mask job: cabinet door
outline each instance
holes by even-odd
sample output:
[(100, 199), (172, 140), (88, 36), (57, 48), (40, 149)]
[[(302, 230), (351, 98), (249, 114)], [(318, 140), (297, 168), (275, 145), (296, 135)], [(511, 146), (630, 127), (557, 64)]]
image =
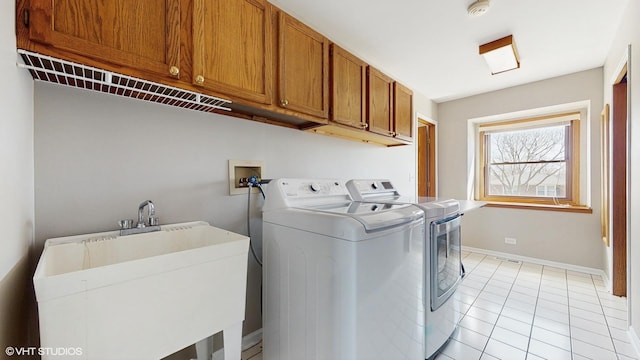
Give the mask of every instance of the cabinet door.
[(368, 115), (369, 131), (388, 136), (393, 136), (393, 80), (369, 65), (368, 69), (367, 80), (368, 93), (367, 91), (368, 105)]
[(261, 103), (271, 103), (272, 76), (272, 65), (270, 7), (265, 0), (194, 0), (194, 11), (193, 22), (194, 62), (193, 83), (211, 90)]
[(103, 61), (177, 78), (179, 74), (180, 46), (180, 0), (30, 0), (30, 11), (29, 36), (30, 40), (43, 43), (57, 48), (87, 56), (99, 61)]
[(307, 26), (282, 11), (279, 18), (279, 98), (281, 107), (321, 118), (326, 119), (328, 114), (328, 62), (329, 44), (327, 39)]
[(412, 98), (413, 94), (410, 89), (394, 81), (394, 136), (403, 140), (412, 141), (413, 137), (413, 100)]
[(358, 128), (365, 128), (368, 126), (366, 122), (366, 63), (334, 44), (331, 44), (331, 104), (330, 119), (335, 122)]

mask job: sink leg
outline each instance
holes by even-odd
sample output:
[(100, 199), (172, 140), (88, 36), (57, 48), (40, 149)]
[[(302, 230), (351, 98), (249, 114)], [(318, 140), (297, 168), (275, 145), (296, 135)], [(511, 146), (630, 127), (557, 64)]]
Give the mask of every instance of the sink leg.
[(224, 360), (241, 360), (241, 356), (242, 328), (242, 322), (238, 322), (224, 329), (223, 330), (224, 354)]
[(207, 337), (202, 340), (198, 341), (195, 345), (196, 348), (197, 360), (211, 360), (212, 354), (212, 349), (213, 347), (210, 340), (212, 339), (211, 337)]

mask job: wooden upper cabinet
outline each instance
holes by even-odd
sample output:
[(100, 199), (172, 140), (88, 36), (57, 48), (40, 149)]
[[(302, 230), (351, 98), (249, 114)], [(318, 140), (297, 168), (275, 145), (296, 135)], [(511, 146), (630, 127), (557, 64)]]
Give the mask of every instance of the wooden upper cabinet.
[(330, 120), (342, 124), (363, 129), (367, 127), (366, 116), (366, 72), (367, 64), (345, 50), (334, 44), (331, 44), (330, 52), (331, 56), (331, 79), (330, 83), (331, 89), (331, 105)]
[(369, 129), (372, 132), (387, 136), (394, 136), (393, 125), (393, 79), (392, 79), (373, 67), (369, 66), (367, 73), (367, 95), (368, 109), (367, 113)]
[(394, 81), (394, 100), (393, 104), (394, 108), (394, 136), (402, 140), (411, 141), (413, 140), (413, 92), (408, 88)]
[(328, 97), (329, 42), (325, 37), (284, 12), (279, 12), (279, 35), (278, 40), (279, 52), (278, 61), (279, 77), (278, 81), (279, 97), (279, 106), (284, 108), (324, 119), (328, 117)]
[(29, 40), (85, 56), (95, 59), (175, 78), (179, 78), (180, 62), (180, 0), (29, 0)]
[(260, 103), (268, 104), (272, 102), (272, 89), (273, 85), (272, 72), (272, 43), (271, 8), (265, 0), (194, 0), (193, 19), (193, 81), (195, 85), (233, 96)]

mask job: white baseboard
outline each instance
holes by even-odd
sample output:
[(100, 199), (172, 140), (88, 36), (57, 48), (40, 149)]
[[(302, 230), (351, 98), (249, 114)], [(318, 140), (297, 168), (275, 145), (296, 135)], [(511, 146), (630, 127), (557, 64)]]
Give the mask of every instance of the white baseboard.
[(605, 271), (603, 271), (601, 276), (602, 276), (603, 281), (604, 281), (607, 292), (612, 293), (613, 289), (612, 288), (612, 283), (610, 279)]
[[(262, 339), (262, 328), (261, 328), (243, 337), (242, 342), (242, 352), (254, 346), (259, 343)], [(212, 360), (224, 360), (224, 354), (223, 347), (212, 354)]]
[(507, 253), (471, 247), (465, 246), (461, 246), (462, 250), (472, 252), (520, 261), (538, 264), (540, 265), (551, 266), (568, 270), (592, 274), (601, 276), (605, 282), (605, 286), (609, 280), (604, 271), (600, 269), (585, 267), (576, 265), (557, 262), (536, 258), (523, 256)]
[(640, 339), (633, 326), (630, 326), (628, 330), (629, 337), (637, 355), (640, 355)]

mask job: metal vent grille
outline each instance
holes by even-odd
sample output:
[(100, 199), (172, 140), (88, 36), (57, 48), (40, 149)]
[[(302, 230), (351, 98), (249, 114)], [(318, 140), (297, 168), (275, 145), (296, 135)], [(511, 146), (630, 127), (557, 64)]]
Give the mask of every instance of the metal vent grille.
[(72, 87), (127, 97), (205, 112), (211, 112), (216, 109), (230, 111), (231, 109), (227, 107), (231, 101), (148, 81), (133, 77), (63, 60), (40, 54), (18, 49), (18, 53), (22, 56), (25, 64), (18, 64), (19, 67), (28, 69), (36, 81), (44, 81)]
[(509, 262), (511, 263), (518, 264), (522, 264), (522, 261), (511, 259), (508, 258), (495, 256), (494, 259), (501, 261)]

